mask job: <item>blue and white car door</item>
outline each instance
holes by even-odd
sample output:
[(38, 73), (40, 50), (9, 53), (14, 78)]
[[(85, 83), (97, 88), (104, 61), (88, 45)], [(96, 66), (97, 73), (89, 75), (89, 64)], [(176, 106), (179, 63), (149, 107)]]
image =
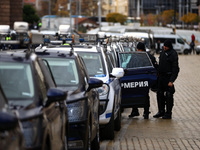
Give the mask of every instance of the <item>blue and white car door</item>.
[(119, 62), (119, 66), (123, 68), (124, 68), (125, 72), (124, 77), (120, 78), (121, 87), (122, 93), (122, 107), (126, 107), (128, 108), (137, 105), (139, 106), (143, 104), (151, 86), (156, 81), (157, 77), (156, 69), (154, 68), (148, 55), (146, 52), (119, 52), (118, 54)]
[(108, 76), (109, 74), (108, 79), (109, 79), (108, 81), (110, 88), (110, 94), (108, 95), (112, 96), (112, 100), (114, 101), (113, 103), (114, 107), (113, 105), (114, 108), (113, 113), (114, 111), (114, 116), (116, 117), (118, 112), (119, 106), (121, 102), (120, 103), (121, 97), (120, 98), (121, 90), (119, 79), (115, 77), (111, 77), (110, 75), (114, 67), (113, 61), (112, 60), (110, 55), (110, 58), (108, 54), (107, 53), (106, 57), (108, 72)]

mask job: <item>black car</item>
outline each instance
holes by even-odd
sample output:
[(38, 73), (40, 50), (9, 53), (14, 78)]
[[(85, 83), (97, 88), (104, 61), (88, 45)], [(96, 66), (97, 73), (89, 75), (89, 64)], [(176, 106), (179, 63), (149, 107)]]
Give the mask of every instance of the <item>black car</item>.
[(102, 86), (103, 82), (100, 80), (93, 78), (89, 78), (85, 65), (81, 57), (77, 54), (72, 51), (66, 50), (66, 46), (55, 46), (53, 47), (39, 48), (35, 50), (36, 54), (43, 59), (48, 62), (56, 83), (58, 87), (67, 91), (68, 91), (67, 106), (68, 110), (69, 124), (69, 135), (68, 148), (71, 149), (95, 149), (95, 150), (99, 149), (99, 96), (96, 88)]
[(0, 52), (0, 81), (3, 90), (7, 98), (10, 109), (17, 112), (19, 118), (22, 125), (23, 133), (25, 141), (25, 148), (33, 150), (33, 149), (50, 150), (62, 150), (67, 148), (67, 138), (68, 120), (67, 111), (66, 107), (63, 107), (63, 103), (66, 98), (66, 92), (56, 88), (51, 76), (48, 70), (43, 61), (39, 58), (34, 53), (24, 52)]
[(16, 115), (17, 114), (15, 114), (9, 110), (8, 106), (8, 102), (2, 90), (1, 85), (0, 88), (0, 138), (1, 136), (0, 145), (0, 149), (3, 150), (12, 150), (16, 149), (19, 150), (23, 150), (24, 142), (23, 134), (22, 133), (20, 128), (20, 124)]

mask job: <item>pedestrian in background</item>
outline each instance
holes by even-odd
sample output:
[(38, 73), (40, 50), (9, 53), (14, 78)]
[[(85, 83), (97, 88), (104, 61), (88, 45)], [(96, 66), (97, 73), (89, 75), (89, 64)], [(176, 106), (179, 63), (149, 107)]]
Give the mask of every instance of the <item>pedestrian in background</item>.
[[(150, 114), (149, 110), (150, 104), (150, 98), (148, 93), (147, 98), (145, 102), (144, 111), (143, 115), (144, 119), (149, 119), (149, 112)], [(152, 63), (157, 70), (158, 66), (158, 65), (155, 57), (148, 52), (147, 53), (148, 55), (151, 60)], [(137, 51), (141, 51), (146, 52), (145, 44), (141, 42), (140, 41), (137, 45)], [(132, 111), (130, 115), (128, 116), (131, 117), (139, 116), (139, 112), (137, 107), (132, 107)]]
[(191, 36), (191, 39), (194, 43), (195, 41), (195, 35), (193, 33)]
[(160, 48), (160, 40), (158, 40), (157, 43), (156, 54), (160, 54), (159, 53), (161, 49)]
[(191, 49), (191, 53), (195, 54), (195, 49), (194, 51), (195, 43), (195, 35), (193, 33), (191, 36), (191, 41), (190, 45)]
[(195, 54), (195, 48), (194, 50), (195, 44), (193, 40), (190, 44), (191, 52), (191, 53)]
[(175, 90), (174, 83), (178, 76), (179, 70), (178, 56), (177, 52), (173, 49), (172, 43), (170, 40), (166, 40), (164, 43), (163, 49), (160, 54), (159, 58), (158, 77), (158, 84), (157, 99), (158, 109), (158, 113), (153, 116), (154, 118), (158, 118), (161, 117), (164, 119), (171, 119), (172, 117), (172, 109), (174, 104), (174, 100), (173, 96), (175, 92)]

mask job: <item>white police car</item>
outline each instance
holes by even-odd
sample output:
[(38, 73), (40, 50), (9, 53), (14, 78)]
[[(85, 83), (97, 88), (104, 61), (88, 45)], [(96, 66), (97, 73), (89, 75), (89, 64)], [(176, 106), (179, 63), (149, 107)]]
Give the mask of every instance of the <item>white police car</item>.
[(114, 130), (119, 131), (121, 127), (121, 109), (120, 111), (121, 103), (121, 88), (119, 80), (119, 78), (123, 77), (125, 71), (121, 68), (113, 68), (113, 66), (110, 60), (107, 56), (104, 51), (104, 48), (101, 46), (74, 46), (74, 50), (82, 57), (85, 63), (90, 77), (94, 77), (99, 79), (103, 81), (104, 83), (102, 87), (98, 88), (98, 90), (100, 98), (100, 134), (103, 139), (114, 139)]

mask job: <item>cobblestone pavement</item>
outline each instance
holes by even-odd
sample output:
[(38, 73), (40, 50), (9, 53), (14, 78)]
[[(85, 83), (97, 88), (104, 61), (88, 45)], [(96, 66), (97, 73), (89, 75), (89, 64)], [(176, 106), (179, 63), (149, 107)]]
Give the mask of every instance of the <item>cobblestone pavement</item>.
[(174, 96), (174, 103), (172, 119), (171, 120), (157, 119), (152, 117), (157, 111), (156, 95), (154, 92), (150, 92), (150, 97), (151, 105), (150, 110), (151, 112), (149, 120), (144, 120), (142, 116), (143, 112), (143, 108), (140, 108), (140, 116), (132, 118), (127, 118), (131, 111), (131, 109), (126, 109), (122, 114), (122, 127), (120, 131), (115, 133), (115, 139), (112, 141), (101, 141), (100, 148), (102, 150), (200, 150), (200, 55), (179, 55), (179, 60), (180, 72), (178, 77), (175, 83), (176, 92)]

